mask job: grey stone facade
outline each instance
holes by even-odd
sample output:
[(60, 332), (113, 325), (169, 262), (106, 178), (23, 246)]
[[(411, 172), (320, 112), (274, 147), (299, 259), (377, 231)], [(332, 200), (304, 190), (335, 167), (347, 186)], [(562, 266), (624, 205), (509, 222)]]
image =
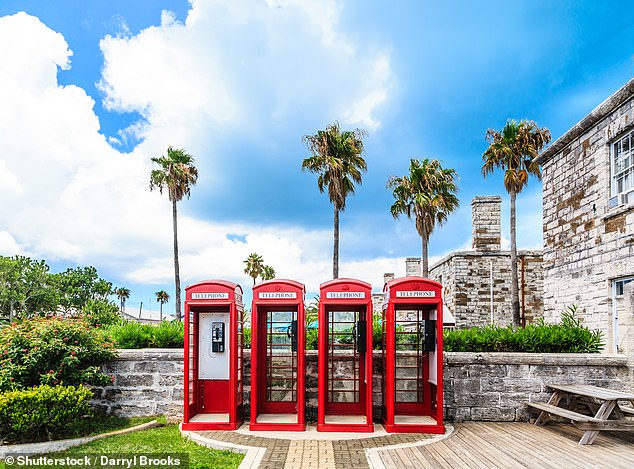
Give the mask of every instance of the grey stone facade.
[[(498, 421), (523, 421), (529, 418), (525, 404), (529, 401), (547, 401), (549, 394), (547, 383), (586, 383), (622, 390), (630, 389), (634, 381), (626, 357), (617, 355), (493, 353), (444, 353), (444, 397), (445, 419), (451, 421), (485, 420)], [(114, 375), (115, 381), (111, 386), (95, 389), (96, 397), (94, 405), (117, 415), (132, 416), (164, 414), (176, 419), (182, 417), (183, 381), (183, 352), (179, 350), (122, 350), (118, 359), (106, 366), (106, 371)], [(307, 351), (306, 402), (308, 420), (317, 420), (317, 351)], [(381, 351), (374, 351), (373, 401), (375, 419), (380, 420), (382, 395), (381, 384)], [(250, 353), (245, 349), (245, 402), (248, 406), (250, 383)]]
[(545, 318), (555, 320), (568, 305), (577, 304), (581, 318), (589, 328), (601, 330), (607, 339), (609, 352), (621, 351), (633, 355), (634, 309), (624, 292), (616, 292), (617, 283), (634, 276), (634, 200), (625, 201), (615, 197), (611, 173), (611, 161), (615, 143), (634, 129), (634, 81), (633, 79), (540, 154), (538, 160), (543, 170), (543, 214), (545, 287), (544, 292)]
[[(473, 229), (472, 251), (455, 251), (430, 267), (430, 277), (443, 285), (444, 305), (454, 317), (456, 328), (478, 326), (493, 323), (503, 325), (512, 324), (512, 316), (510, 292), (511, 272), (510, 251), (501, 250), (501, 197), (475, 197), (472, 202)], [(543, 315), (543, 287), (542, 252), (537, 250), (518, 250), (518, 279), (520, 298), (520, 314), (527, 324)], [(412, 268), (408, 265), (406, 270), (414, 270), (414, 261), (421, 262), (417, 259), (408, 259), (412, 264)]]

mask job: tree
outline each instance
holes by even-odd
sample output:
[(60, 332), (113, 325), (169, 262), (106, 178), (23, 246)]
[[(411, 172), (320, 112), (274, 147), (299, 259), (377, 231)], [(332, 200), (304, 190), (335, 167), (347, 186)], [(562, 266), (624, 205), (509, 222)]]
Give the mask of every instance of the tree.
[(168, 293), (163, 290), (162, 290), (155, 293), (156, 294), (157, 302), (159, 302), (160, 306), (160, 319), (162, 322), (163, 318), (163, 314), (162, 311), (163, 305), (169, 301), (170, 297)]
[(540, 128), (532, 121), (523, 120), (519, 122), (512, 120), (508, 120), (501, 132), (491, 129), (487, 129), (486, 136), (489, 146), (482, 156), (483, 163), (482, 170), (484, 177), (494, 172), (498, 168), (504, 170), (504, 185), (510, 197), (510, 227), (511, 249), (511, 291), (513, 322), (515, 326), (520, 326), (520, 315), (517, 261), (516, 230), (516, 197), (527, 184), (530, 174), (541, 180), (541, 171), (535, 159), (541, 150), (551, 139), (550, 131), (546, 128)]
[(402, 214), (415, 219), (416, 227), (422, 242), (421, 273), (422, 277), (428, 277), (429, 273), (428, 262), (428, 245), (429, 239), (436, 225), (442, 225), (451, 213), (457, 209), (459, 201), (456, 195), (457, 189), (457, 175), (455, 170), (443, 168), (439, 161), (426, 159), (420, 161), (416, 159), (410, 159), (409, 175), (401, 177), (393, 177), (388, 180), (388, 188), (393, 189), (393, 195), (396, 200), (389, 210), (395, 219)]
[(161, 168), (152, 170), (150, 180), (150, 190), (157, 188), (162, 195), (164, 189), (167, 190), (169, 199), (172, 203), (173, 227), (173, 234), (174, 262), (176, 299), (175, 310), (177, 318), (181, 319), (181, 295), (179, 265), (178, 255), (177, 214), (177, 203), (185, 197), (189, 198), (191, 187), (196, 184), (198, 176), (198, 171), (194, 165), (194, 158), (182, 149), (175, 149), (170, 146), (167, 151), (167, 155), (150, 159)]
[(329, 198), (334, 208), (333, 273), (333, 278), (338, 278), (339, 272), (339, 213), (345, 210), (347, 196), (354, 193), (356, 184), (362, 184), (362, 172), (367, 171), (367, 165), (362, 156), (363, 150), (363, 138), (366, 134), (365, 130), (358, 129), (351, 131), (341, 131), (337, 121), (314, 135), (304, 135), (303, 140), (312, 154), (312, 156), (303, 160), (302, 169), (318, 174), (317, 183), (321, 194), (327, 189)]
[(130, 298), (131, 291), (127, 288), (124, 287), (120, 287), (114, 290), (114, 292), (120, 301), (120, 311), (122, 316), (123, 316), (125, 308), (125, 304), (126, 300)]
[(10, 322), (16, 317), (23, 317), (27, 315), (48, 313), (56, 310), (60, 299), (60, 295), (55, 283), (53, 275), (49, 273), (49, 267), (44, 260), (38, 261), (22, 256), (8, 257), (0, 256), (0, 315)]
[(96, 267), (90, 266), (86, 267), (69, 268), (64, 272), (52, 275), (60, 294), (60, 306), (67, 312), (77, 312), (82, 310), (91, 300), (102, 301), (107, 301), (107, 297), (112, 293), (112, 283), (99, 277)]
[(246, 266), (243, 272), (253, 278), (253, 284), (255, 285), (257, 277), (261, 276), (263, 272), (264, 267), (263, 260), (262, 256), (256, 253), (250, 253), (247, 259), (243, 261)]
[(276, 273), (274, 268), (273, 267), (269, 265), (265, 265), (262, 269), (261, 277), (263, 281), (274, 279), (276, 277)]

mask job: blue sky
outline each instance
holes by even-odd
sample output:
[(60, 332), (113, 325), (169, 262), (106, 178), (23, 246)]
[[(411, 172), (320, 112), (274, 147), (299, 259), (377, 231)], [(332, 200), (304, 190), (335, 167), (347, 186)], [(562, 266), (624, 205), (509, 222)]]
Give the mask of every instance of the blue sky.
[[(508, 200), (498, 173), (484, 180), (480, 172), (487, 128), (501, 128), (508, 118), (531, 118), (558, 137), (632, 77), (634, 46), (634, 6), (631, 2), (547, 1), (424, 2), (267, 0), (238, 1), (88, 0), (3, 0), (0, 7), (0, 188), (5, 201), (0, 208), (0, 255), (22, 254), (47, 259), (56, 271), (74, 265), (95, 265), (103, 277), (132, 289), (131, 304), (149, 303), (159, 288), (173, 294), (170, 207), (166, 197), (148, 191), (150, 157), (162, 155), (168, 146), (182, 147), (195, 156), (201, 177), (189, 200), (180, 204), (181, 271), (184, 285), (206, 278), (227, 278), (250, 288), (241, 260), (256, 250), (284, 277), (305, 282), (311, 295), (331, 273), (332, 207), (316, 186), (315, 175), (301, 172), (301, 160), (309, 155), (300, 138), (338, 120), (344, 128), (367, 129), (365, 156), (369, 170), (341, 217), (341, 275), (364, 279), (380, 290), (383, 271), (404, 275), (404, 257), (419, 256), (420, 242), (411, 220), (393, 220), (388, 211), (393, 198), (384, 185), (390, 176), (405, 174), (411, 157), (433, 157), (458, 170), (461, 208), (430, 240), (432, 261), (454, 250), (470, 247), (471, 223), (470, 200), (476, 195), (503, 195), (503, 235), (508, 236)], [(534, 179), (518, 200), (518, 244), (524, 248), (541, 248), (541, 185)]]

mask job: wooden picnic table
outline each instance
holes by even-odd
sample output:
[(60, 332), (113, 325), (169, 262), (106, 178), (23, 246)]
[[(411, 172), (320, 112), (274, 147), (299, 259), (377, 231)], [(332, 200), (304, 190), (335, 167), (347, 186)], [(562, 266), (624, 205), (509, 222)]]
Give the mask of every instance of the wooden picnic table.
[(576, 427), (585, 431), (578, 444), (591, 444), (597, 436), (599, 431), (634, 431), (634, 420), (626, 419), (625, 416), (634, 416), (634, 408), (619, 406), (619, 401), (627, 401), (634, 404), (634, 394), (588, 385), (558, 385), (552, 384), (547, 387), (555, 389), (547, 404), (533, 402), (529, 402), (528, 405), (541, 411), (535, 423), (537, 425), (543, 425), (547, 423), (551, 415), (557, 415), (571, 420)]

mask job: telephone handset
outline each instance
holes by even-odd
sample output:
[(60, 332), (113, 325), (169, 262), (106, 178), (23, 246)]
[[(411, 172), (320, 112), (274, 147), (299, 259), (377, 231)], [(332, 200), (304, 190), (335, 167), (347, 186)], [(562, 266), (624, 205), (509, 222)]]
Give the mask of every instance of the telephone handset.
[(290, 325), (288, 326), (287, 331), (287, 335), (291, 340), (291, 351), (296, 353), (297, 349), (297, 335), (298, 331), (297, 326), (297, 320), (292, 320)]
[(212, 345), (212, 353), (223, 353), (225, 350), (225, 326), (224, 322), (212, 322), (212, 335), (211, 339)]

